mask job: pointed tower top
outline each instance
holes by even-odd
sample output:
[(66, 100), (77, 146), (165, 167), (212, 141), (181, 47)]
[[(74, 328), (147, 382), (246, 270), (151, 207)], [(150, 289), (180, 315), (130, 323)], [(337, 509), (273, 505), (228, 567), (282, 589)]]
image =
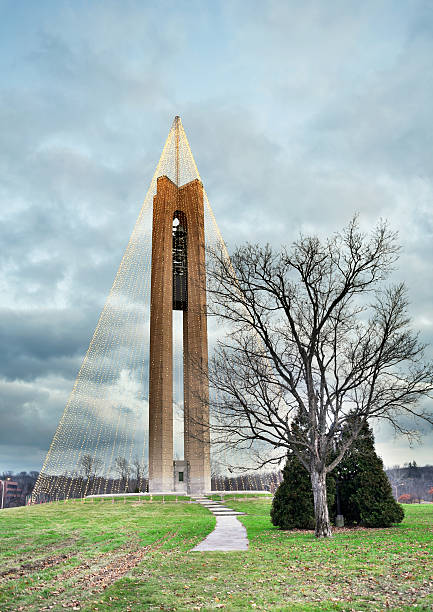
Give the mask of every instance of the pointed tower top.
[(176, 172), (176, 184), (179, 188), (179, 173), (180, 165), (179, 167), (180, 162), (179, 157), (179, 126), (181, 122), (180, 121), (180, 116), (175, 116), (174, 122), (175, 126), (176, 138), (176, 156), (175, 160)]

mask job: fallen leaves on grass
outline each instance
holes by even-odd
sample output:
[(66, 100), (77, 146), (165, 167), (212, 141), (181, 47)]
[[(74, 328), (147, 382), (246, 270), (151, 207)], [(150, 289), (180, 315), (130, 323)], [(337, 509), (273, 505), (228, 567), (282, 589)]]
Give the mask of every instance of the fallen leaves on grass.
[(36, 570), (42, 570), (53, 566), (63, 562), (73, 556), (73, 552), (68, 554), (64, 554), (37, 560), (33, 562), (23, 564), (20, 566), (7, 569), (0, 572), (0, 578), (15, 578), (25, 576)]

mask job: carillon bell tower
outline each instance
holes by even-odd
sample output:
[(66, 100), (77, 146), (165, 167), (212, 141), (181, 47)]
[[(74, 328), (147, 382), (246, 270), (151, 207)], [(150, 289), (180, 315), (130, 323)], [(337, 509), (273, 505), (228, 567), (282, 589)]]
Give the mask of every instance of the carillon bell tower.
[[(153, 203), (150, 318), (149, 403), (149, 492), (181, 490), (179, 480), (183, 482), (188, 493), (202, 493), (211, 491), (210, 466), (209, 395), (207, 375), (208, 355), (206, 308), (206, 283), (203, 185), (198, 178), (183, 185), (179, 185), (179, 154), (178, 150), (180, 118), (176, 117), (175, 122), (177, 143), (176, 158), (176, 183), (166, 176), (160, 176), (157, 181), (157, 190)], [(173, 310), (183, 311), (183, 375), (184, 397), (184, 461), (174, 463), (173, 457)]]
[(209, 412), (207, 314), (205, 245), (228, 256), (180, 118), (175, 116), (136, 222), (49, 449), (32, 495), (33, 502), (140, 491), (202, 494), (211, 490)]

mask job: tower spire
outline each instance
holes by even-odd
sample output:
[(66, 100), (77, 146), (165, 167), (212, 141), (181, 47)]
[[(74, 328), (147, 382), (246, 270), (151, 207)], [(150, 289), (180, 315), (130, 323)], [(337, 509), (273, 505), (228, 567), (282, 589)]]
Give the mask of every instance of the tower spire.
[(174, 122), (175, 124), (175, 131), (176, 153), (175, 160), (176, 172), (176, 184), (179, 188), (179, 134), (181, 119), (180, 121), (180, 116), (175, 116)]

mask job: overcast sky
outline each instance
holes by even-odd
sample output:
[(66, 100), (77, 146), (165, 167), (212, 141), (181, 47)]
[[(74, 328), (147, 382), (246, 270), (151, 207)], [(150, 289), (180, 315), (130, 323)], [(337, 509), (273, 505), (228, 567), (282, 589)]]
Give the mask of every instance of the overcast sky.
[[(433, 342), (433, 4), (429, 1), (235, 1), (114, 2), (0, 0), (0, 200), (1, 204), (0, 395), (0, 470), (40, 469), (136, 219), (174, 116), (180, 114), (218, 223), (229, 249), (246, 240), (280, 244), (290, 242), (302, 230), (328, 234), (344, 226), (356, 210), (365, 229), (384, 216), (398, 232), (403, 249), (396, 276), (408, 283), (413, 321), (425, 342)], [(423, 446), (410, 447), (383, 427), (377, 433), (377, 447), (387, 465), (416, 459), (418, 463), (433, 463), (433, 434), (426, 432)]]

